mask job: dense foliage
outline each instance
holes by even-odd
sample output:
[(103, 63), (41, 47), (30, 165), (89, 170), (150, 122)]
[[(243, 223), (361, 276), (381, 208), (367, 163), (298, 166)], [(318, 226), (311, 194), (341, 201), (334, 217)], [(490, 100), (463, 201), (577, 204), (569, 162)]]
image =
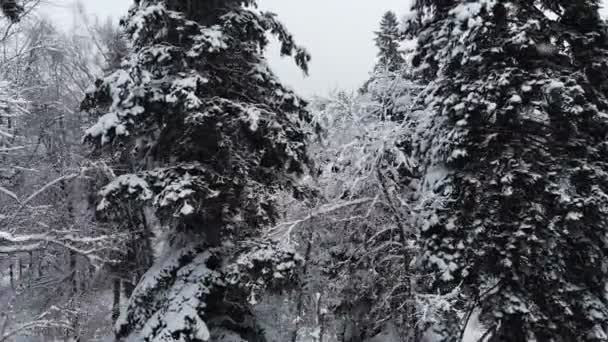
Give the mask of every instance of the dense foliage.
[(595, 342), (608, 340), (607, 258), (608, 174), (608, 26), (598, 13), (598, 0), (416, 0), (404, 19), (389, 11), (383, 15), (373, 41), (379, 53), (367, 81), (355, 93), (340, 90), (305, 101), (277, 80), (263, 55), (274, 42), (306, 74), (310, 58), (273, 14), (258, 9), (256, 0), (136, 0), (119, 27), (87, 19), (83, 5), (75, 6), (73, 28), (65, 33), (35, 15), (40, 0), (0, 0), (0, 219), (0, 342), (19, 340), (213, 341), (332, 342)]
[(252, 340), (262, 339), (260, 332), (251, 316), (247, 296), (260, 287), (282, 287), (295, 281), (293, 271), (300, 264), (294, 251), (278, 249), (260, 240), (261, 228), (274, 222), (277, 217), (275, 195), (279, 191), (290, 191), (297, 196), (302, 195), (296, 178), (307, 169), (308, 160), (304, 146), (305, 136), (300, 127), (307, 118), (306, 103), (279, 83), (266, 64), (262, 54), (268, 42), (267, 32), (275, 34), (281, 42), (283, 55), (293, 55), (297, 64), (305, 71), (309, 58), (304, 50), (295, 45), (291, 36), (272, 14), (258, 11), (253, 1), (194, 2), (166, 1), (137, 1), (124, 21), (124, 28), (133, 48), (119, 69), (100, 82), (83, 104), (85, 108), (101, 110), (105, 113), (87, 132), (87, 138), (112, 155), (126, 170), (104, 188), (98, 209), (110, 220), (120, 221), (130, 213), (132, 205), (153, 206), (155, 215), (162, 223), (166, 247), (161, 257), (139, 284), (118, 324), (118, 339), (138, 340), (194, 341), (225, 338)]
[(23, 12), (24, 8), (17, 0), (2, 0), (0, 3), (0, 8), (3, 14), (10, 20), (14, 22), (18, 21), (20, 17)]
[[(418, 221), (422, 230), (425, 266), (441, 273), (432, 285), (433, 289), (448, 292), (462, 285), (462, 294), (456, 308), (468, 313), (478, 308), (494, 341), (605, 341), (608, 306), (605, 295), (607, 250), (605, 245), (607, 210), (606, 156), (607, 120), (606, 56), (608, 52), (606, 24), (598, 17), (598, 1), (421, 1), (415, 3), (416, 16), (409, 23), (409, 36), (419, 41), (413, 62), (417, 76), (429, 84), (423, 93), (416, 133), (409, 140), (412, 149), (423, 167), (423, 184)], [(443, 323), (443, 341), (458, 341), (468, 316), (459, 317), (455, 314)]]

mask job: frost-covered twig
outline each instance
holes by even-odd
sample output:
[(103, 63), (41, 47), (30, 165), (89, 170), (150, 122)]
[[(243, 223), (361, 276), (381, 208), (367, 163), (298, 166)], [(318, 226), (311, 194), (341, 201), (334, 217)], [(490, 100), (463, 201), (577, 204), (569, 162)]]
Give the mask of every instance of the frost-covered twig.
[(21, 200), (13, 193), (4, 188), (0, 188), (0, 192), (5, 194), (16, 200), (19, 204), (19, 206), (7, 220), (6, 222), (0, 221), (3, 227), (9, 227), (15, 220), (22, 211), (28, 204), (30, 202), (38, 196), (53, 186), (61, 182), (72, 179), (76, 178), (83, 173), (73, 173), (66, 175), (62, 176), (46, 184), (39, 189), (23, 200)]
[(119, 236), (76, 237), (70, 231), (65, 233), (54, 231), (49, 233), (37, 234), (16, 235), (6, 232), (0, 231), (0, 254), (13, 254), (30, 252), (43, 249), (49, 244), (58, 246), (82, 256), (88, 259), (92, 264), (96, 264), (110, 261), (103, 258), (101, 255), (114, 246), (114, 242)]
[(377, 196), (372, 198), (370, 197), (330, 204), (325, 206), (322, 206), (317, 210), (300, 219), (292, 221), (280, 223), (280, 224), (270, 229), (267, 234), (271, 237), (275, 237), (280, 235), (287, 236), (288, 240), (294, 228), (301, 224), (306, 222), (312, 219), (333, 213), (337, 211), (348, 207), (355, 206), (371, 202), (375, 202)]
[[(44, 314), (38, 318), (34, 320), (20, 325), (15, 328), (11, 329), (7, 331), (3, 329), (0, 336), (0, 342), (5, 342), (14, 337), (20, 334), (32, 331), (37, 329), (52, 328), (57, 328), (69, 330), (73, 330), (73, 327), (67, 322), (58, 321), (47, 319), (43, 319)], [(6, 316), (4, 324), (3, 322), (4, 328), (8, 323), (8, 319)]]

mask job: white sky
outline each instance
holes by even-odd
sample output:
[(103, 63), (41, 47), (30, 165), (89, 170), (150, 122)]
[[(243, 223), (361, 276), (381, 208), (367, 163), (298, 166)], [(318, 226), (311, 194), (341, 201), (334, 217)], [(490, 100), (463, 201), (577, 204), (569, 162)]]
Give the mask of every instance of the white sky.
[[(312, 55), (309, 77), (303, 77), (301, 71), (295, 67), (291, 59), (282, 59), (276, 46), (270, 50), (269, 55), (272, 67), (284, 83), (291, 86), (305, 96), (315, 93), (324, 93), (333, 88), (342, 88), (353, 89), (358, 87), (366, 78), (374, 63), (376, 52), (373, 41), (373, 33), (377, 28), (382, 14), (387, 10), (392, 9), (401, 13), (409, 9), (408, 0), (259, 0), (260, 6), (264, 9), (276, 12), (300, 44), (306, 47)], [(81, 0), (88, 12), (102, 18), (109, 16), (117, 18), (124, 15), (133, 1), (127, 0)], [(73, 0), (44, 0), (47, 2), (45, 11), (63, 25), (70, 26), (74, 19), (69, 7)]]
[[(357, 89), (366, 78), (374, 63), (376, 51), (373, 40), (375, 31), (378, 27), (382, 14), (389, 9), (401, 14), (406, 13), (412, 0), (258, 0), (263, 9), (276, 12), (300, 44), (306, 47), (312, 55), (309, 77), (304, 77), (291, 60), (279, 58), (278, 48), (273, 47), (269, 53), (270, 63), (285, 84), (290, 85), (303, 95), (322, 94), (336, 88)], [(125, 14), (132, 1), (128, 0), (81, 0), (88, 13), (103, 18), (110, 16), (116, 18)], [(69, 7), (73, 0), (44, 0), (47, 2), (45, 12), (63, 25), (68, 26), (74, 21)]]
[(373, 66), (377, 52), (373, 40), (382, 15), (389, 9), (404, 14), (409, 8), (410, 0), (260, 0), (261, 7), (276, 12), (300, 44), (306, 47), (312, 55), (309, 77), (305, 78), (289, 59), (278, 59), (278, 52), (275, 48), (270, 54), (271, 64), (285, 83), (290, 84), (304, 95), (315, 93), (324, 93), (333, 88), (358, 88), (367, 77)]

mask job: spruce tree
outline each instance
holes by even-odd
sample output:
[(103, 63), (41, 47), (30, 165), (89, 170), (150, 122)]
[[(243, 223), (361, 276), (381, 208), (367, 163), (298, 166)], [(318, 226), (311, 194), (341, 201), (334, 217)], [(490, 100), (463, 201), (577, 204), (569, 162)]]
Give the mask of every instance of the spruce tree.
[(374, 102), (380, 104), (376, 110), (378, 116), (384, 120), (402, 121), (403, 117), (402, 113), (395, 112), (399, 104), (393, 101), (404, 94), (398, 94), (400, 88), (400, 84), (404, 83), (404, 72), (406, 68), (405, 60), (399, 48), (401, 38), (401, 34), (396, 14), (390, 10), (384, 14), (380, 24), (380, 31), (376, 31), (376, 37), (375, 41), (378, 49), (378, 59), (370, 78), (363, 84), (359, 91), (362, 94), (368, 94)]
[[(479, 308), (491, 341), (608, 341), (608, 302), (605, 289), (608, 278), (608, 141), (608, 36), (605, 23), (599, 18), (597, 0), (530, 1), (526, 0), (418, 0), (413, 7), (417, 14), (409, 23), (408, 33), (419, 40), (413, 63), (417, 76), (427, 83), (416, 119), (417, 131), (408, 142), (421, 163), (424, 176), (420, 193), (418, 222), (423, 236), (421, 265), (436, 272), (439, 276), (428, 285), (433, 292), (449, 293), (460, 286), (461, 294), (455, 310), (467, 313)], [(443, 335), (441, 341), (459, 341), (469, 315), (455, 315), (434, 328)]]
[(376, 67), (384, 70), (395, 71), (401, 68), (404, 64), (404, 60), (399, 51), (399, 41), (400, 37), (399, 26), (396, 14), (391, 11), (387, 11), (383, 16), (380, 23), (380, 30), (376, 32), (375, 42), (378, 49), (378, 63)]
[(98, 209), (103, 217), (118, 224), (127, 220), (133, 203), (151, 207), (162, 226), (164, 251), (136, 288), (116, 327), (118, 341), (264, 341), (263, 336), (250, 310), (258, 293), (267, 289), (281, 289), (295, 281), (295, 270), (301, 261), (293, 250), (279, 248), (261, 238), (262, 228), (272, 223), (277, 216), (275, 192), (288, 191), (301, 195), (297, 177), (308, 169), (301, 122), (308, 120), (304, 101), (280, 84), (267, 65), (262, 53), (268, 44), (267, 31), (278, 36), (283, 55), (291, 55), (305, 72), (309, 56), (293, 39), (273, 14), (258, 11), (254, 0), (191, 1), (171, 0), (137, 0), (122, 24), (132, 47), (118, 70), (96, 84), (83, 103), (85, 109), (103, 113), (98, 122), (86, 132), (86, 139), (96, 144), (98, 153), (134, 172), (122, 173), (102, 190)]

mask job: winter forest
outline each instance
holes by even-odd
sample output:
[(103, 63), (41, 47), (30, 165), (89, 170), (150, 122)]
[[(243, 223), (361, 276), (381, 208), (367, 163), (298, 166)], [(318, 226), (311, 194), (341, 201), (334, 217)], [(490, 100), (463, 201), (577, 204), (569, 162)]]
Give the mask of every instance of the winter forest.
[(44, 0), (0, 0), (0, 342), (508, 342), (608, 342), (608, 23), (600, 13), (601, 0), (412, 0), (407, 15), (390, 11), (376, 19), (374, 68), (355, 90), (340, 89), (313, 96), (297, 93), (280, 78), (268, 61), (267, 49), (277, 43), (281, 54), (307, 75), (316, 55), (289, 32), (290, 22), (258, 6), (265, 0), (134, 0), (119, 22), (87, 16), (84, 2), (70, 13), (85, 23), (80, 29), (64, 30), (35, 12)]

